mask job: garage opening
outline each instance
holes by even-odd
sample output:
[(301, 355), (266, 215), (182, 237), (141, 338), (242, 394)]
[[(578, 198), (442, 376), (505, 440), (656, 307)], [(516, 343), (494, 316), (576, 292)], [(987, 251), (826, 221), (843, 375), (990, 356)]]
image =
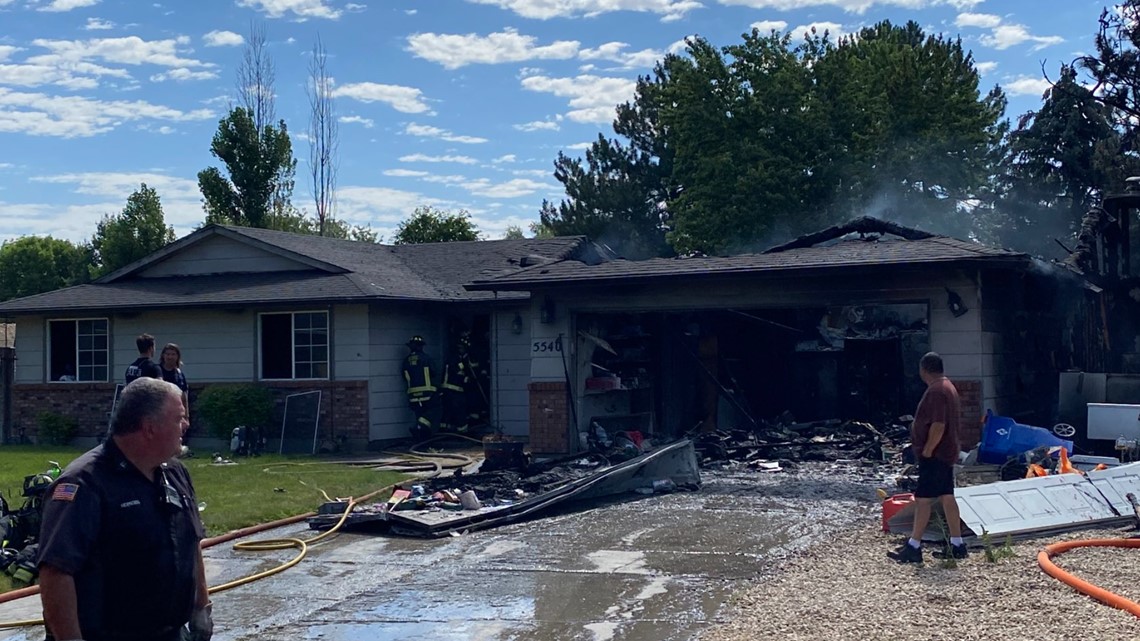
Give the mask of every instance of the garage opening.
[(825, 306), (790, 309), (734, 309), (622, 314), (583, 314), (578, 316), (577, 384), (578, 428), (583, 435), (599, 425), (610, 433), (627, 429), (673, 438), (691, 432), (752, 427), (757, 422), (789, 417), (799, 422), (833, 419), (858, 420), (880, 424), (912, 411), (925, 388), (917, 376), (917, 361), (930, 349), (928, 304), (924, 302), (850, 306)]

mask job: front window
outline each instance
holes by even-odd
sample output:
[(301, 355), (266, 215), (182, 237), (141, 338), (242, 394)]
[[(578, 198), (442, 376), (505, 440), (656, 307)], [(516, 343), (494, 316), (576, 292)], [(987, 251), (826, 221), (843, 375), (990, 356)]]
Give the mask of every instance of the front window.
[(328, 312), (293, 312), (289, 313), (266, 313), (260, 315), (260, 339), (261, 379), (327, 379), (329, 370), (329, 347)]
[(52, 320), (48, 322), (49, 345), (48, 364), (49, 381), (65, 382), (108, 382), (109, 362), (108, 320), (104, 318), (96, 319)]

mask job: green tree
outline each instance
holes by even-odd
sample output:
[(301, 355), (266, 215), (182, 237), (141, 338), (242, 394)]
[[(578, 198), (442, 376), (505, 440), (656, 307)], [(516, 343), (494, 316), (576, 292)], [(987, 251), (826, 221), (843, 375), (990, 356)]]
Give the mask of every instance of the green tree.
[(296, 215), (289, 200), (296, 165), (286, 124), (282, 119), (277, 126), (267, 125), (259, 130), (255, 125), (252, 115), (246, 108), (237, 107), (221, 120), (211, 145), (211, 153), (223, 163), (228, 174), (228, 179), (217, 167), (210, 167), (198, 173), (198, 181), (207, 215), (206, 222), (265, 228), (274, 228), (276, 219), (287, 219)]
[(1121, 178), (1137, 165), (1120, 153), (1121, 139), (1111, 120), (1111, 109), (1099, 102), (1088, 88), (1082, 86), (1073, 67), (1064, 66), (1056, 82), (1046, 91), (1041, 109), (1024, 114), (1009, 137), (1009, 153), (1004, 175), (1007, 189), (999, 203), (999, 238), (1003, 245), (1043, 255), (1055, 255), (1059, 249), (1052, 241), (1057, 239), (1071, 246), (1084, 213), (1099, 202), (1105, 191), (1118, 187)]
[(156, 191), (144, 183), (128, 197), (126, 205), (120, 214), (114, 216), (107, 214), (97, 225), (97, 229), (90, 243), (94, 253), (97, 275), (107, 274), (121, 268), (158, 250), (175, 239), (173, 227), (166, 225), (160, 200)]
[(399, 223), (393, 241), (395, 245), (440, 242), (467, 241), (479, 240), (479, 231), (470, 218), (470, 214), (465, 209), (456, 213), (427, 206), (417, 207), (411, 217)]
[[(552, 238), (556, 235), (550, 227), (539, 222), (533, 222), (528, 225), (528, 228), (533, 238), (542, 239)], [(549, 206), (549, 203), (544, 202), (544, 207)]]
[(745, 34), (741, 43), (719, 49), (701, 38), (689, 39), (685, 53), (665, 56), (650, 77), (639, 78), (634, 101), (618, 108), (614, 141), (600, 136), (587, 153), (586, 164), (558, 156), (555, 176), (565, 186), (568, 198), (557, 206), (546, 203), (540, 222), (558, 233), (584, 233), (597, 238), (607, 233), (636, 238), (645, 246), (663, 236), (675, 252), (727, 253), (762, 248), (784, 238), (862, 214), (891, 212), (896, 220), (959, 233), (972, 227), (972, 216), (962, 213), (991, 187), (992, 149), (1001, 142), (1004, 95), (996, 88), (982, 96), (973, 60), (958, 41), (925, 34), (915, 22), (899, 27), (883, 21), (837, 43), (814, 30), (796, 43), (790, 34)]
[(525, 236), (521, 228), (517, 225), (509, 225), (506, 229), (503, 236), (503, 240), (513, 240), (524, 239)]
[(42, 293), (85, 282), (89, 279), (88, 267), (91, 263), (91, 252), (89, 248), (61, 239), (50, 237), (25, 236), (14, 240), (6, 241), (0, 246), (0, 301)]
[(1131, 150), (1140, 149), (1140, 129), (1138, 125), (1140, 121), (1140, 0), (1124, 0), (1118, 4), (1103, 10), (1099, 20), (1099, 29), (1094, 41), (1095, 53), (1078, 57), (1074, 64), (1090, 74), (1093, 82), (1092, 94), (1109, 108), (1114, 122), (1119, 129), (1127, 148)]

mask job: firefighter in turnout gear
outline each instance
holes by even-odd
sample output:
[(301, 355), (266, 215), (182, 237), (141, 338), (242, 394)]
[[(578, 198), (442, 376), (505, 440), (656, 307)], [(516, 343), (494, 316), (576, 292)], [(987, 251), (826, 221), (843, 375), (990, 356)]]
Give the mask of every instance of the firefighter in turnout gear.
[(408, 402), (417, 420), (411, 429), (412, 438), (425, 438), (431, 435), (433, 425), (428, 413), (437, 390), (432, 381), (431, 362), (423, 352), (425, 341), (421, 336), (415, 335), (406, 344), (410, 351), (403, 363), (403, 374), (407, 387)]
[(466, 375), (465, 392), (466, 399), (467, 421), (468, 426), (473, 427), (488, 424), (490, 419), (490, 405), (489, 401), (490, 377), (487, 354), (477, 353), (471, 349), (471, 342), (470, 335), (465, 333), (463, 339), (466, 343), (467, 348), (463, 357)]
[(470, 338), (464, 333), (457, 341), (455, 350), (445, 365), (441, 388), (442, 410), (441, 429), (446, 431), (467, 432), (468, 426), (467, 389), (471, 382), (472, 374), (468, 365), (468, 356), (470, 345)]

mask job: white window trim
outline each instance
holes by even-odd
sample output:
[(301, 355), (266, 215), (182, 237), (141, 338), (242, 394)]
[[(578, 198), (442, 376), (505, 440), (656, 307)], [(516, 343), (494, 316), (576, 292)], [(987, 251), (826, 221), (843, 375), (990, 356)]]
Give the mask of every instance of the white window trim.
[[(300, 310), (259, 312), (257, 316), (257, 361), (258, 381), (318, 381), (331, 380), (332, 366), (332, 314), (330, 309), (302, 309)], [(328, 351), (326, 362), (329, 376), (318, 378), (296, 378), (295, 346), (293, 341), (294, 335), (296, 314), (324, 314), (327, 320), (326, 327), (328, 334), (328, 343), (326, 347)], [(286, 315), (290, 316), (291, 323), (289, 351), (294, 377), (290, 378), (266, 378), (263, 371), (262, 334), (263, 329), (262, 318), (267, 315)]]
[[(49, 383), (54, 383), (65, 385), (80, 383), (105, 383), (111, 381), (112, 359), (112, 340), (111, 321), (109, 317), (90, 316), (88, 317), (67, 317), (47, 318), (44, 327), (45, 332), (44, 337), (44, 379)], [(100, 380), (88, 380), (60, 381), (51, 379), (51, 326), (52, 322), (69, 322), (76, 323), (76, 332), (78, 328), (78, 323), (82, 321), (101, 321), (105, 321), (107, 328), (107, 346), (106, 350), (107, 356), (107, 378)], [(78, 340), (76, 350), (76, 375), (78, 380)]]

